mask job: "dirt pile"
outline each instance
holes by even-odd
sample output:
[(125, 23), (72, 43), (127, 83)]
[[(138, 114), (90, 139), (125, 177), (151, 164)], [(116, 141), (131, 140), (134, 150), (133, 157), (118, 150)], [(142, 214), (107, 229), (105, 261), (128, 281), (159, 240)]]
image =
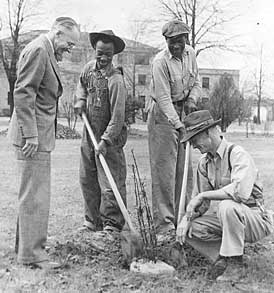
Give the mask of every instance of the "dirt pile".
[[(74, 129), (74, 130), (68, 127), (58, 123), (57, 126), (57, 131), (56, 138), (59, 139), (79, 139), (81, 138), (81, 134)], [(8, 130), (8, 128), (0, 131), (0, 136), (7, 136)]]
[(57, 126), (57, 131), (56, 138), (59, 139), (79, 139), (81, 138), (81, 134), (74, 129), (69, 128), (68, 126), (64, 126), (64, 125), (58, 123)]
[(3, 130), (0, 131), (0, 136), (7, 136), (8, 131), (8, 127), (7, 129)]

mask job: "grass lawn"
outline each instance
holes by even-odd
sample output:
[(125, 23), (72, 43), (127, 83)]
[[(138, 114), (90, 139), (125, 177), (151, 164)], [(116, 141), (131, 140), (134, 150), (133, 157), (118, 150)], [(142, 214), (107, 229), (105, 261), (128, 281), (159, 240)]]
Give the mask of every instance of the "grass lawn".
[[(109, 253), (98, 253), (89, 246), (89, 235), (79, 235), (76, 229), (81, 226), (83, 219), (83, 202), (78, 181), (79, 151), (80, 140), (57, 140), (56, 150), (52, 153), (52, 195), (50, 215), (48, 244), (50, 248), (49, 252), (55, 259), (68, 260), (68, 268), (54, 272), (45, 272), (38, 270), (31, 270), (16, 264), (14, 252), (17, 194), (15, 163), (11, 149), (7, 146), (5, 137), (0, 137), (0, 190), (1, 194), (0, 219), (0, 292), (164, 292), (274, 292), (274, 236), (269, 236), (258, 244), (249, 247), (248, 254), (252, 256), (248, 263), (244, 283), (232, 285), (221, 285), (207, 280), (204, 275), (204, 271), (194, 266), (178, 271), (172, 276), (140, 276), (122, 268), (120, 259), (121, 255), (119, 248)], [(273, 176), (274, 172), (274, 139), (270, 137), (251, 137), (247, 139), (242, 135), (228, 135), (228, 139), (245, 147), (254, 158), (264, 183), (265, 199), (268, 207), (274, 209), (274, 200), (273, 196), (274, 184)], [(147, 141), (147, 136), (136, 133), (129, 137), (125, 150), (127, 158), (128, 168), (127, 186), (129, 211), (134, 212), (134, 195), (131, 166), (132, 160), (130, 150), (134, 149), (141, 175), (145, 179), (147, 191), (150, 195), (150, 174)], [(199, 154), (194, 151), (193, 160), (197, 161)]]

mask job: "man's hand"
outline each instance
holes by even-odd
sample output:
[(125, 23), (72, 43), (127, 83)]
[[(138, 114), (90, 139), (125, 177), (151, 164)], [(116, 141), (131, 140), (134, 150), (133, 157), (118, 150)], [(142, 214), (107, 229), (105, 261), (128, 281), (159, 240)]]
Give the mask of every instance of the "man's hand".
[(177, 241), (182, 245), (185, 241), (187, 233), (189, 238), (192, 238), (192, 228), (190, 219), (185, 215), (182, 219), (180, 223), (178, 224), (176, 232), (176, 241)]
[(24, 156), (29, 157), (33, 157), (36, 152), (37, 152), (38, 148), (38, 137), (33, 137), (31, 138), (26, 138), (26, 142), (22, 149)]
[(79, 100), (79, 102), (78, 100), (74, 106), (74, 111), (76, 116), (77, 115), (81, 116), (84, 111), (85, 114), (86, 110), (86, 101), (82, 100)]
[(186, 114), (187, 115), (197, 110), (197, 107), (193, 99), (188, 99), (185, 103), (184, 109)]
[(104, 156), (106, 155), (107, 151), (107, 144), (105, 140), (101, 140), (99, 144), (98, 145), (98, 150), (96, 152), (97, 155), (101, 154), (100, 153)]
[(179, 132), (179, 142), (182, 140), (186, 132), (185, 133), (185, 129), (184, 126), (181, 127), (176, 130)]

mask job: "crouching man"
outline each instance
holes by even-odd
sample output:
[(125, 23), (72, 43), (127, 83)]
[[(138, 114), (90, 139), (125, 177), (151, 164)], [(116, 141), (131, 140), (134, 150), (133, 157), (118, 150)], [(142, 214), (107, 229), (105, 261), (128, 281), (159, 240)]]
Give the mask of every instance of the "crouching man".
[[(272, 218), (264, 208), (262, 188), (259, 180), (258, 171), (252, 158), (241, 146), (231, 144), (222, 137), (216, 125), (221, 121), (214, 121), (210, 114), (207, 110), (190, 113), (184, 120), (186, 134), (181, 143), (189, 141), (193, 148), (197, 148), (203, 155), (198, 163), (196, 180), (192, 198), (187, 206), (185, 215), (177, 227), (177, 240), (181, 243), (186, 242), (201, 253), (214, 261), (209, 277), (215, 278), (219, 281), (238, 281), (241, 277), (243, 262), (244, 242), (255, 242), (270, 234), (273, 225)], [(216, 206), (216, 211), (209, 206)]]

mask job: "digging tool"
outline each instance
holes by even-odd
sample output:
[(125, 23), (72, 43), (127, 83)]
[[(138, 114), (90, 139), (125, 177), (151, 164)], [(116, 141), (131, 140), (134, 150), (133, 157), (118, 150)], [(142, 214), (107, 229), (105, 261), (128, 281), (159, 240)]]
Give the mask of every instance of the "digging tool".
[[(104, 157), (100, 152), (99, 159), (101, 163), (107, 178), (110, 184), (115, 197), (122, 214), (129, 229), (129, 231), (123, 229), (121, 234), (122, 240), (122, 246), (126, 254), (130, 254), (131, 258), (132, 258), (138, 255), (142, 249), (142, 245), (140, 240), (141, 238), (134, 227), (129, 214), (126, 208), (122, 199), (119, 191)], [(87, 129), (95, 150), (98, 150), (98, 144), (89, 122), (85, 113), (82, 113), (82, 118)]]
[(188, 170), (190, 155), (190, 144), (188, 140), (186, 143), (185, 159), (183, 179), (179, 205), (177, 223), (177, 227), (181, 221), (183, 216), (184, 216), (186, 209), (186, 193), (188, 174)]

